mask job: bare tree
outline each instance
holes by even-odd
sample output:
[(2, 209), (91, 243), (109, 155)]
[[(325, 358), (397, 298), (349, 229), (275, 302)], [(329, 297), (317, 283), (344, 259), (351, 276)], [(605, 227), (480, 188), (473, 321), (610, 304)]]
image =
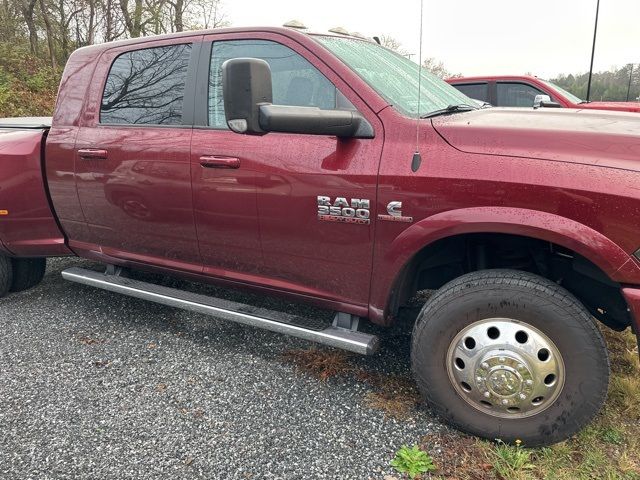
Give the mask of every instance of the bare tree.
[(380, 38), (381, 45), (400, 54), (404, 56), (408, 56), (408, 52), (404, 49), (399, 41), (393, 37), (386, 35), (382, 35)]
[(29, 38), (30, 50), (32, 54), (38, 54), (37, 31), (34, 9), (35, 11), (36, 0), (22, 0), (21, 7), (21, 12), (22, 14), (29, 33)]
[(97, 0), (87, 0), (88, 6), (88, 22), (87, 29), (86, 44), (90, 45), (95, 43), (96, 15), (97, 5)]
[[(428, 71), (441, 78), (459, 77), (461, 74), (453, 74), (447, 70), (442, 61), (439, 61), (433, 57), (425, 58), (422, 63), (423, 68), (427, 69)], [(388, 35), (382, 35), (380, 38), (381, 45), (394, 51), (404, 56), (410, 56), (406, 49), (404, 49), (399, 41), (393, 37)]]
[(435, 75), (443, 79), (447, 78), (456, 77), (460, 77), (462, 74), (454, 74), (449, 71), (442, 62), (432, 57), (427, 57), (423, 62), (422, 66), (429, 71)]
[(191, 27), (195, 29), (211, 29), (224, 27), (230, 24), (223, 10), (223, 4), (222, 0), (192, 0), (189, 6), (189, 12), (191, 20)]
[(133, 10), (130, 10), (128, 0), (119, 0), (120, 8), (124, 18), (124, 21), (130, 37), (135, 38), (141, 36), (143, 25), (142, 19), (143, 13), (143, 0), (134, 0)]
[(172, 32), (179, 32), (189, 29), (214, 28), (229, 25), (228, 20), (223, 10), (223, 0), (0, 0), (0, 41), (9, 45), (27, 45), (32, 54), (47, 61), (55, 69), (65, 63), (72, 51), (79, 47), (117, 39)]
[(21, 12), (18, 3), (11, 0), (0, 0), (0, 41), (5, 42), (13, 42), (20, 35), (20, 31), (23, 27), (21, 20), (20, 22)]
[(169, 3), (173, 9), (173, 26), (176, 32), (182, 32), (184, 29), (184, 22), (185, 4), (185, 0), (177, 0), (173, 1), (169, 0), (168, 4)]
[(42, 15), (46, 30), (47, 42), (48, 47), (51, 66), (55, 69), (57, 66), (54, 43), (55, 44), (53, 29), (49, 14), (44, 0), (39, 0), (39, 5)]
[(73, 10), (68, 13), (67, 10), (67, 2), (64, 0), (58, 0), (56, 11), (57, 17), (58, 27), (60, 38), (60, 45), (63, 59), (69, 58), (70, 50), (70, 26), (76, 15), (80, 13), (81, 9), (73, 5)]

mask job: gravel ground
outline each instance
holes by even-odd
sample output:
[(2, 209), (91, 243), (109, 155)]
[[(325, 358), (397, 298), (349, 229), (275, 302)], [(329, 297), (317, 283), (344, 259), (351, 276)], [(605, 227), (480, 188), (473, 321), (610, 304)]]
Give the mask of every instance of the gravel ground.
[[(299, 371), (281, 358), (285, 351), (309, 347), (311, 343), (63, 281), (59, 271), (70, 266), (91, 264), (77, 259), (58, 259), (50, 261), (45, 280), (37, 288), (0, 299), (0, 479), (114, 479), (145, 478), (270, 479), (357, 479), (380, 478), (392, 473), (389, 462), (400, 445), (416, 443), (425, 434), (444, 428), (422, 407), (405, 420), (393, 420), (363, 402), (370, 387), (349, 377), (336, 377), (324, 383)], [(353, 362), (364, 371), (408, 375), (409, 332), (401, 327), (382, 332), (383, 350), (373, 357), (354, 357)], [(241, 300), (247, 295), (212, 288), (230, 299)], [(288, 309), (286, 302), (272, 305)]]

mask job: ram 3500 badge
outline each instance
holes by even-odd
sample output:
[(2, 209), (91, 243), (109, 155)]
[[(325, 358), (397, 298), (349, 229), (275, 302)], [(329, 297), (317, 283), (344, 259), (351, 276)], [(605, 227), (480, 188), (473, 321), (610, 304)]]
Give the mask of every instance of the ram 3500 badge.
[(318, 209), (317, 214), (319, 220), (337, 222), (363, 224), (370, 224), (370, 199), (365, 199), (351, 198), (349, 203), (345, 197), (336, 197), (332, 203), (330, 196), (317, 196), (317, 203)]

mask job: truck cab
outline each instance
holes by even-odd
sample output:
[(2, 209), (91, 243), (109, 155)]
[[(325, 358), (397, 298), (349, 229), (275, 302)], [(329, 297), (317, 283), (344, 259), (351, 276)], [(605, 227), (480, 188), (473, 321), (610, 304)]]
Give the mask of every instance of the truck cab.
[(549, 101), (554, 103), (556, 107), (593, 110), (607, 110), (640, 113), (640, 102), (620, 102), (586, 101), (551, 82), (532, 75), (517, 76), (457, 77), (445, 80), (463, 93), (472, 98), (499, 107), (534, 107), (537, 96), (542, 95), (549, 97)]
[[(543, 445), (566, 439), (589, 422), (604, 400), (609, 373), (607, 352), (596, 321), (614, 329), (637, 328), (640, 312), (640, 261), (638, 257), (640, 118), (630, 113), (554, 109), (522, 110), (481, 107), (468, 96), (373, 41), (339, 33), (315, 34), (291, 28), (241, 28), (172, 34), (85, 47), (74, 52), (66, 65), (51, 125), (5, 125), (0, 160), (3, 182), (16, 186), (0, 190), (2, 256), (3, 294), (12, 289), (11, 275), (19, 276), (17, 264), (37, 283), (33, 257), (72, 254), (107, 265), (103, 273), (76, 267), (62, 273), (68, 280), (368, 354), (376, 353), (378, 340), (363, 324), (392, 325), (401, 309), (417, 291), (434, 291), (417, 318), (412, 335), (412, 366), (420, 391), (436, 412), (462, 430), (485, 437)], [(336, 314), (326, 323), (144, 282), (128, 275), (136, 269), (250, 290), (319, 306)], [(21, 227), (26, 224), (42, 224), (44, 230)], [(17, 170), (27, 167), (30, 174), (19, 178)], [(28, 187), (30, 203), (20, 202)]]

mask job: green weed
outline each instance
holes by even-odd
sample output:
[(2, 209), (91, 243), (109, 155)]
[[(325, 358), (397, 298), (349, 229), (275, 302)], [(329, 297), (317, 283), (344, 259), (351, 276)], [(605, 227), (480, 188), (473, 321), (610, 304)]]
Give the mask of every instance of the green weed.
[(435, 470), (436, 468), (430, 455), (415, 445), (411, 447), (404, 445), (397, 451), (395, 458), (390, 463), (399, 473), (406, 474), (412, 479), (414, 479), (422, 474)]

